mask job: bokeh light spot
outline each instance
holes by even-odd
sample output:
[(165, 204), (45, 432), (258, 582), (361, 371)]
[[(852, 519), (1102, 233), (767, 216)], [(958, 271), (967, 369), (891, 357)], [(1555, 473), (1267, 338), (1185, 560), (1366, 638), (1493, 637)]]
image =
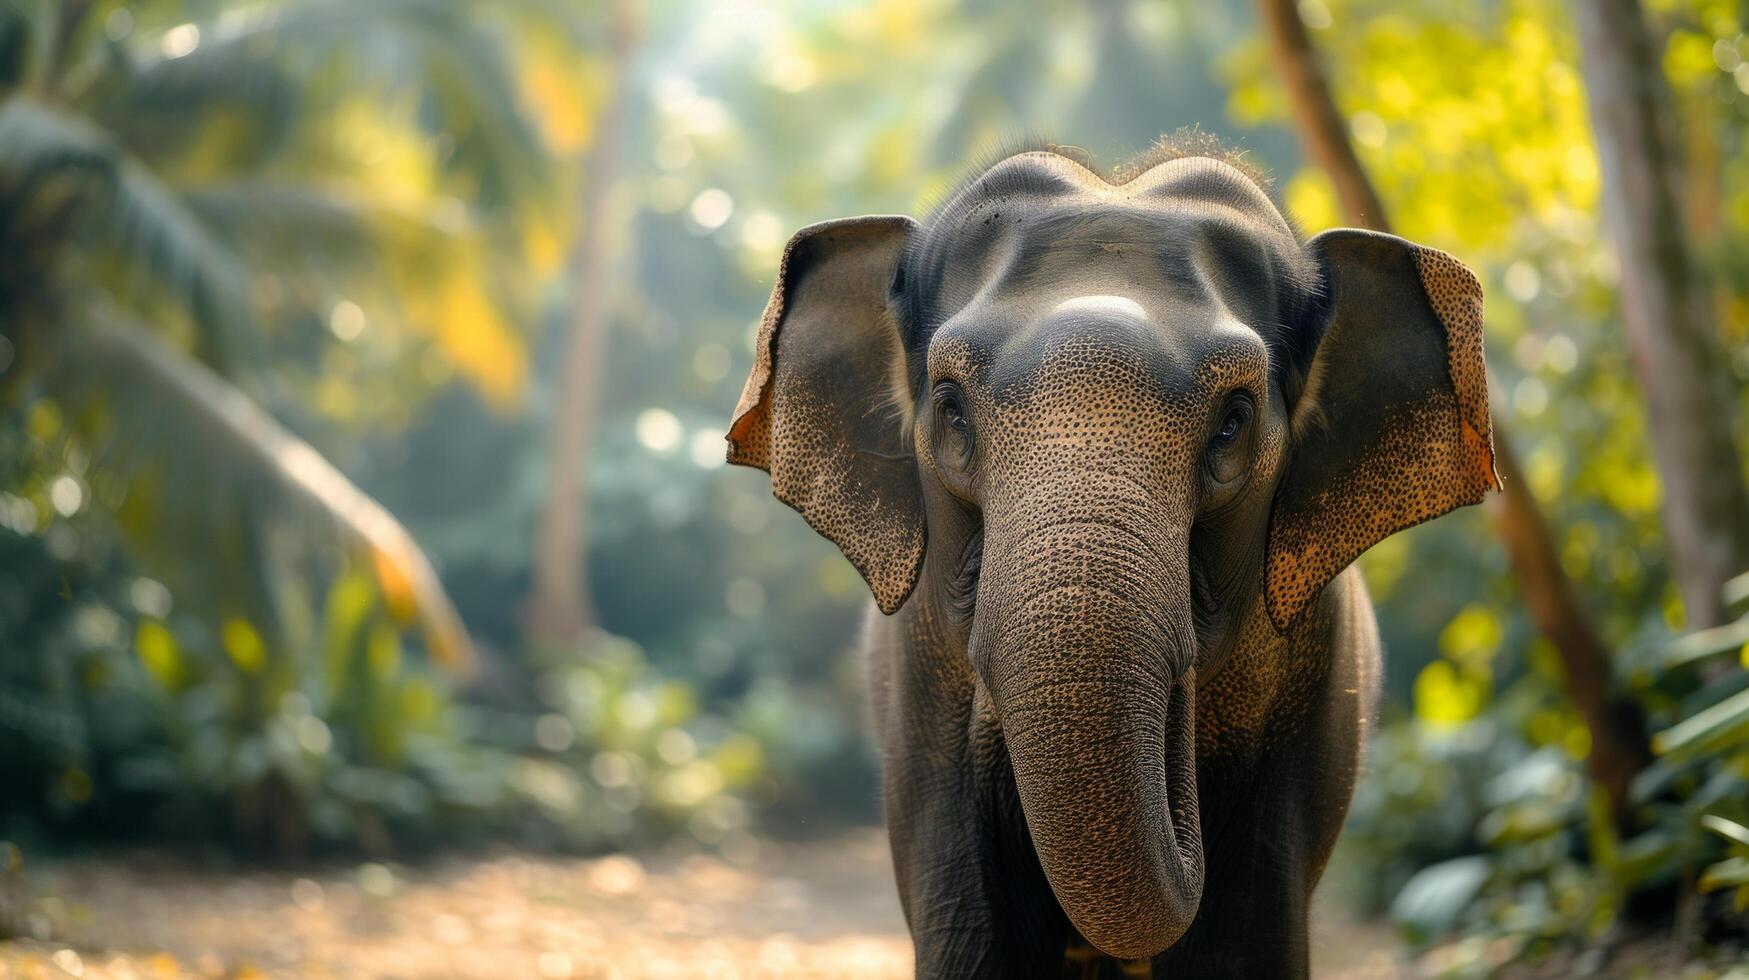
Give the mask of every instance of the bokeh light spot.
[(354, 341), (362, 334), (366, 325), (366, 318), (363, 310), (359, 305), (349, 300), (342, 300), (334, 304), (330, 312), (328, 324), (330, 330), (336, 338), (346, 342)]
[(85, 492), (78, 480), (70, 475), (60, 475), (50, 485), (49, 491), (50, 501), (55, 510), (64, 517), (71, 517), (80, 510), (85, 500)]
[(713, 187), (701, 191), (693, 198), (688, 211), (689, 217), (699, 230), (706, 233), (714, 231), (726, 223), (733, 213), (735, 203), (727, 191)]
[(643, 411), (637, 418), (635, 425), (636, 439), (647, 449), (658, 454), (670, 454), (680, 443), (684, 436), (683, 426), (673, 413), (661, 408), (653, 408)]
[(176, 59), (184, 57), (195, 51), (201, 40), (199, 27), (189, 22), (167, 30), (160, 41), (160, 50), (167, 59)]
[(726, 461), (726, 444), (722, 434), (708, 429), (700, 429), (694, 433), (689, 442), (689, 457), (694, 464), (702, 469), (714, 469), (722, 467)]

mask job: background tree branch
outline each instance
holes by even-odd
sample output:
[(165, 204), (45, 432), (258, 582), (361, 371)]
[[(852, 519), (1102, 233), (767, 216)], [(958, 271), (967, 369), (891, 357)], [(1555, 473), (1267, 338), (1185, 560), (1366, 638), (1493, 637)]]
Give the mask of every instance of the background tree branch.
[[(1495, 413), (1493, 424), (1497, 464), (1502, 475), (1503, 493), (1490, 496), (1484, 506), (1508, 557), (1526, 607), (1539, 632), (1555, 647), (1566, 673), (1568, 693), (1591, 733), (1592, 748), (1587, 758), (1588, 770), (1607, 794), (1618, 825), (1627, 825), (1629, 785), (1651, 757), (1642, 717), (1632, 704), (1610, 692), (1610, 652), (1591, 622), (1561, 564), (1545, 520), (1517, 461), (1503, 420)], [(1258, 0), (1258, 14), (1268, 34), (1282, 80), (1291, 97), (1295, 127), (1308, 154), (1330, 176), (1347, 219), (1358, 225), (1380, 231), (1391, 231), (1386, 209), (1359, 160), (1294, 0)]]
[(637, 41), (637, 28), (630, 2), (618, 0), (612, 9), (610, 86), (596, 132), (596, 142), (586, 161), (580, 191), (580, 233), (570, 260), (571, 306), (564, 354), (550, 425), (550, 472), (547, 494), (534, 544), (534, 583), (529, 612), (530, 630), (543, 643), (571, 642), (595, 621), (588, 571), (588, 492), (586, 465), (600, 398), (601, 362), (606, 349), (607, 319), (604, 228), (621, 149), (630, 64)]

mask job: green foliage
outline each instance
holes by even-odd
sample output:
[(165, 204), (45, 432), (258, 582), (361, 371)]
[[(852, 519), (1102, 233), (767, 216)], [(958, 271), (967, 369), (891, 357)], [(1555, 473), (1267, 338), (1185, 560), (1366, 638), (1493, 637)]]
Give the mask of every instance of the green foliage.
[[(1372, 898), (1390, 898), (1390, 915), (1419, 943), (1442, 943), (1442, 969), (1459, 975), (1488, 965), (1477, 957), (1537, 957), (1625, 936), (1640, 919), (1666, 925), (1683, 888), (1698, 887), (1696, 922), (1729, 922), (1749, 907), (1745, 856), (1749, 853), (1749, 664), (1749, 603), (1738, 602), (1738, 620), (1726, 626), (1651, 645), (1624, 663), (1621, 681), (1650, 719), (1658, 758), (1637, 778), (1632, 790), (1634, 832), (1619, 835), (1600, 792), (1590, 785), (1579, 753), (1565, 746), (1585, 731), (1569, 718), (1538, 733), (1540, 713), (1560, 708), (1547, 679), (1532, 674), (1514, 684), (1485, 715), (1452, 728), (1430, 720), (1390, 727), (1375, 746), (1375, 774), (1357, 798), (1345, 844), (1386, 872)], [(1723, 932), (1678, 935), (1698, 953), (1708, 937), (1731, 948), (1729, 927)], [(1538, 744), (1556, 732), (1565, 732), (1555, 744)], [(1749, 575), (1731, 584), (1740, 591)], [(1572, 747), (1589, 747), (1583, 736)]]
[(71, 449), (47, 402), (38, 402), (24, 426), (0, 429), (0, 598), (0, 624), (15, 655), (0, 659), (0, 777), (11, 789), (0, 832), (69, 831), (115, 839), (165, 838), (295, 853), (338, 846), (384, 852), (493, 834), (582, 849), (685, 831), (712, 845), (738, 846), (748, 819), (746, 795), (766, 778), (767, 746), (699, 707), (687, 687), (660, 678), (624, 640), (553, 654), (532, 665), (538, 693), (492, 709), (457, 703), (450, 678), (404, 647), (402, 629), (369, 568), (343, 565), (323, 593), (303, 594), (295, 581), (282, 582), (280, 629), (268, 631), (239, 614), (212, 622), (161, 582), (139, 574), (109, 532), (107, 514), (83, 502), (86, 483), (62, 468)]
[[(1707, 817), (1740, 824), (1745, 771), (1737, 754), (1749, 679), (1720, 652), (1741, 648), (1743, 624), (1674, 639), (1684, 620), (1662, 552), (1658, 486), (1617, 314), (1617, 269), (1601, 238), (1598, 175), (1567, 5), (1546, 0), (1464, 4), (1315, 0), (1298, 5), (1328, 69), (1361, 158), (1378, 185), (1399, 233), (1453, 251), (1479, 270), (1487, 294), (1490, 361), (1496, 413), (1508, 423), (1531, 489), (1550, 520), (1561, 562), (1617, 660), (1613, 686), (1630, 694), (1651, 720), (1662, 754), (1635, 788), (1641, 831), (1619, 840), (1584, 769), (1590, 733), (1566, 701), (1564, 677), (1547, 643), (1537, 638), (1476, 513), (1450, 518), (1390, 540), (1363, 558), (1394, 675), (1335, 873), (1371, 908), (1388, 909), (1415, 941), (1437, 945), (1422, 963), (1433, 974), (1481, 975), (1512, 961), (1627, 937), (1649, 918), (1667, 925), (1675, 897), (1730, 855)], [(1742, 300), (1749, 225), (1737, 202), (1749, 188), (1743, 136), (1749, 113), (1749, 70), (1742, 71), (1743, 13), (1732, 5), (1678, 0), (1651, 5), (1687, 147), (1685, 196), (1693, 242), (1709, 262), (1724, 334), (1738, 379), (1749, 378), (1749, 323)], [(1248, 41), (1222, 67), (1233, 86), (1229, 108), (1243, 121), (1283, 119), (1286, 101), (1260, 42)], [(1310, 169), (1287, 180), (1284, 196), (1311, 229), (1341, 223), (1325, 176)], [(1716, 894), (1731, 889), (1736, 864), (1707, 877)], [(1703, 897), (1707, 909), (1730, 917), (1729, 901)]]
[[(581, 44), (586, 26), (559, 5), (529, 2), (213, 3), (10, 0), (0, 7), (0, 418), (7, 605), (0, 613), (6, 679), (0, 722), (13, 789), (0, 820), (92, 833), (198, 835), (290, 851), (328, 842), (380, 849), (515, 816), (519, 794), (505, 776), (517, 747), (494, 748), (439, 666), (466, 668), (470, 643), (430, 565), (399, 523), (272, 417), (263, 403), (319, 432), (318, 419), (379, 425), (444, 380), (459, 373), (500, 406), (518, 398), (526, 369), (524, 326), (538, 274), (554, 265), (555, 144), (583, 140), (590, 104), (529, 96), (530, 75)], [(530, 57), (511, 60), (518, 38), (539, 35)], [(541, 113), (574, 113), (555, 128)]]
[[(750, 477), (723, 488), (693, 438), (651, 452), (630, 425), (660, 404), (691, 403), (682, 434), (716, 424), (741, 326), (719, 312), (705, 322), (725, 338), (675, 367), (672, 338), (630, 330), (616, 343), (615, 412), (600, 427), (596, 482), (598, 559), (625, 572), (599, 578), (609, 627), (643, 638), (678, 682), (620, 651), (494, 660), (469, 705), (459, 704), (429, 627), (411, 631), (396, 551), (325, 531), (349, 516), (300, 492), (316, 466), (306, 448), (279, 453), (236, 420), (246, 393), (286, 419), (415, 524), (434, 550), (473, 630), (499, 649), (522, 647), (516, 621), (544, 463), (543, 418), (520, 414), (534, 309), (574, 222), (561, 206), (573, 154), (590, 147), (601, 88), (598, 24), (557, 4), (379, 3), (23, 5), (0, 15), (1, 52), (12, 58), (0, 107), (0, 189), (15, 188), (3, 250), (42, 272), (6, 277), (7, 434), (29, 450), (1, 487), (31, 513), (0, 533), (34, 560), (14, 566), (22, 608), (0, 617), (0, 644), (30, 653), (15, 661), (17, 704), (0, 728), (24, 740), (19, 815), (61, 831), (207, 834), (258, 846), (384, 846), (489, 828), (580, 848), (686, 830), (730, 846), (749, 820), (742, 795), (796, 814), (867, 813), (874, 780), (856, 720), (861, 686), (832, 659), (794, 656), (818, 636), (850, 632), (862, 587), (840, 558), (797, 526), (737, 564), (735, 547), (769, 539), (770, 500)], [(577, 712), (637, 718), (655, 691), (663, 704), (709, 702), (636, 737)], [(137, 343), (72, 345), (67, 327), (97, 319), (88, 339), (163, 333), (152, 362), (171, 370), (142, 373)], [(757, 307), (761, 287), (735, 269), (722, 269), (739, 305)], [(174, 359), (178, 346), (222, 370), (237, 390)], [(48, 185), (66, 207), (35, 220), (31, 189)], [(569, 748), (550, 752), (532, 738), (572, 725)], [(700, 239), (676, 219), (661, 234), (696, 252)], [(497, 457), (491, 465), (458, 465), (456, 445)], [(659, 43), (686, 44), (695, 26), (676, 22)], [(552, 699), (594, 685), (596, 705)], [(74, 732), (53, 752), (41, 732)], [(53, 486), (80, 499), (59, 512)]]
[(642, 651), (628, 641), (603, 636), (581, 648), (544, 653), (532, 664), (538, 697), (546, 710), (533, 719), (531, 751), (516, 766), (511, 782), (553, 826), (554, 843), (580, 848), (657, 841), (681, 832), (704, 844), (744, 853), (750, 845), (748, 798), (766, 777), (766, 746), (713, 712), (703, 711), (690, 685), (661, 677), (644, 663)]

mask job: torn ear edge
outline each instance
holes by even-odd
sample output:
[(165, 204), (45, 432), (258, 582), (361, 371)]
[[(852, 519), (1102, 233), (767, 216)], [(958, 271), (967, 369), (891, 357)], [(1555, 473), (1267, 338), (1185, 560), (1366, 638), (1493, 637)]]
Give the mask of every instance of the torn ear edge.
[(763, 311), (754, 344), (754, 363), (733, 413), (727, 435), (726, 462), (771, 471), (770, 438), (772, 382), (779, 327), (785, 314), (791, 282), (791, 264), (800, 250), (819, 233), (862, 228), (893, 227), (908, 231), (916, 226), (913, 218), (897, 215), (864, 215), (821, 222), (805, 227), (794, 234), (784, 248), (771, 294)]
[(874, 215), (824, 222), (799, 230), (787, 245), (754, 342), (754, 362), (727, 431), (727, 461), (768, 471), (775, 497), (798, 512), (815, 531), (835, 543), (866, 581), (881, 611), (892, 615), (911, 593), (922, 563), (926, 535), (914, 461), (909, 457), (910, 406), (906, 397), (905, 350), (887, 305), (893, 261), (916, 224), (910, 217)]

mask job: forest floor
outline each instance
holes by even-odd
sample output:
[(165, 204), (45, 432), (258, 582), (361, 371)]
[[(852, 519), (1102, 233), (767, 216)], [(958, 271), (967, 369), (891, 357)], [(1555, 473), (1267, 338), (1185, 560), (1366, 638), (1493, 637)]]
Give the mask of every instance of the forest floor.
[[(626, 978), (909, 977), (912, 953), (892, 882), (884, 835), (869, 832), (808, 844), (761, 843), (756, 859), (742, 865), (699, 855), (579, 859), (509, 853), (393, 868), (372, 864), (307, 871), (194, 871), (159, 854), (72, 859), (32, 871), (31, 891), (40, 896), (25, 927), (49, 939), (0, 943), (0, 980), (77, 977), (121, 980), (283, 977)], [(1406, 976), (1389, 930), (1322, 911), (1316, 916), (1313, 958), (1317, 977), (1347, 980)]]

